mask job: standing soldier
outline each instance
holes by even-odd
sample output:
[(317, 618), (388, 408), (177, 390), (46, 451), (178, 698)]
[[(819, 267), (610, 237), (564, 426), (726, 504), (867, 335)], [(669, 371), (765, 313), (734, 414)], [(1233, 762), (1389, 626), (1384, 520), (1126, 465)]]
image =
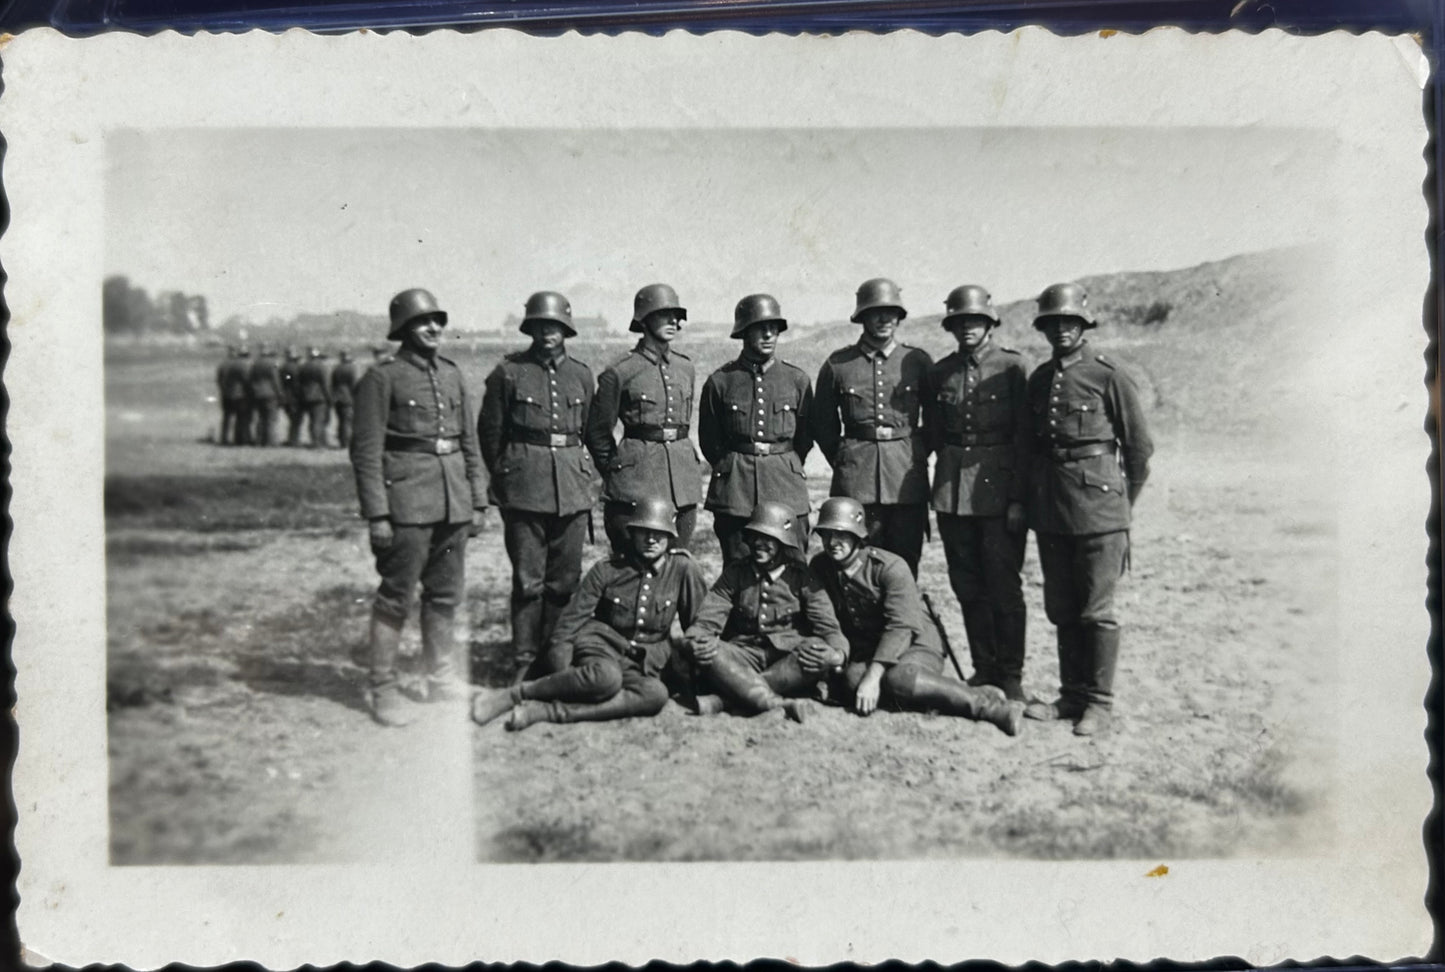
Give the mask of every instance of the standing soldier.
[(330, 375), (330, 395), (337, 421), (337, 445), (342, 448), (348, 448), (351, 440), (354, 390), (360, 379), (361, 373), (349, 350), (342, 349), (339, 353), (339, 363)]
[(1034, 455), (1028, 486), (1028, 523), (1036, 532), (1043, 578), (1046, 614), (1056, 628), (1062, 690), (1055, 703), (1031, 702), (1026, 713), (1031, 719), (1075, 719), (1074, 733), (1085, 737), (1106, 729), (1110, 720), (1121, 631), (1114, 612), (1115, 585), (1127, 564), (1131, 510), (1145, 482), (1153, 449), (1134, 382), (1115, 362), (1094, 350), (1082, 336), (1096, 325), (1083, 287), (1069, 283), (1052, 285), (1039, 296), (1035, 324), (1052, 346), (1052, 358), (1035, 370), (1028, 380)]
[(249, 362), (250, 351), (245, 345), (229, 347), (227, 359), (219, 366), (217, 375), (223, 415), (220, 437), (221, 444), (245, 445), (250, 443)]
[(807, 421), (812, 407), (812, 385), (804, 371), (775, 358), (778, 335), (788, 327), (776, 300), (765, 293), (744, 297), (737, 305), (731, 338), (744, 340), (740, 357), (716, 370), (704, 384), (698, 415), (700, 449), (713, 469), (705, 506), (713, 512), (714, 528), (726, 563), (747, 555), (741, 532), (756, 505), (766, 499), (781, 503), (794, 512), (797, 549), (807, 550), (809, 501), (803, 463), (813, 444)]
[[(696, 377), (692, 361), (671, 347), (687, 316), (674, 289), (666, 284), (651, 284), (637, 291), (630, 330), (643, 336), (627, 356), (601, 373), (586, 430), (586, 443), (604, 480), (604, 526), (614, 552), (624, 552), (628, 546), (625, 524), (631, 519), (634, 502), (645, 497), (662, 496), (671, 500), (677, 510), (677, 544), (685, 547), (691, 538), (702, 493), (699, 459), (689, 436)], [(614, 440), (614, 429), (619, 419), (624, 427), (621, 441)]]
[(960, 347), (933, 366), (929, 384), (933, 396), (925, 411), (930, 444), (937, 456), (932, 495), (952, 587), (961, 607), (974, 669), (969, 685), (992, 685), (1003, 689), (1008, 699), (1022, 701), (1026, 617), (1021, 578), (1027, 536), (1023, 503), (1029, 452), (1029, 434), (1026, 364), (1019, 352), (1000, 345), (991, 334), (1000, 320), (986, 289), (966, 284), (948, 294), (942, 326), (956, 337)]
[(465, 541), (480, 532), (487, 503), (487, 476), (477, 445), (474, 408), (457, 365), (437, 354), (447, 317), (428, 290), (412, 289), (399, 293), (389, 305), (390, 339), (403, 342), (396, 356), (370, 370), (356, 389), (355, 428), (351, 451), (362, 515), (369, 520), (370, 542), (381, 579), (371, 614), (369, 704), (373, 716), (382, 725), (397, 726), (411, 722), (400, 697), (396, 661), (402, 628), (421, 584), (421, 633), (430, 700), (460, 697), (453, 632), (455, 611), (464, 594)]
[(899, 343), (894, 336), (906, 314), (896, 283), (877, 277), (859, 286), (853, 321), (863, 326), (860, 342), (836, 351), (824, 362), (817, 381), (812, 432), (833, 470), (831, 496), (849, 496), (865, 504), (871, 543), (900, 555), (916, 578), (928, 521), (928, 441), (917, 432), (931, 358), (923, 350)]
[(283, 398), (283, 388), (279, 369), (276, 360), (276, 350), (270, 344), (262, 345), (260, 355), (251, 367), (249, 375), (250, 393), (254, 408), (255, 424), (254, 443), (263, 446), (272, 445), (277, 407)]
[(554, 654), (571, 659), (570, 665), (541, 679), (523, 681), (502, 692), (475, 698), (471, 718), (483, 725), (511, 710), (506, 729), (519, 730), (538, 722), (568, 723), (657, 715), (670, 697), (659, 675), (671, 656), (670, 631), (675, 618), (685, 627), (691, 624), (708, 591), (701, 568), (685, 549), (667, 549), (676, 531), (671, 503), (661, 498), (640, 499), (627, 527), (632, 545), (626, 553), (593, 564), (577, 595), (560, 617), (553, 642)]
[[(749, 716), (781, 707), (794, 720), (804, 722), (812, 704), (806, 697), (821, 679), (844, 666), (849, 651), (829, 598), (801, 558), (784, 556), (785, 548), (798, 552), (793, 511), (782, 503), (760, 502), (743, 531), (749, 547), (749, 557), (728, 563), (705, 599), (696, 621), (686, 631), (690, 659), (706, 673), (726, 703)], [(717, 712), (699, 700), (700, 712)]]
[(518, 680), (536, 677), (568, 662), (565, 658), (552, 665), (544, 653), (560, 614), (578, 587), (587, 520), (593, 501), (592, 467), (581, 440), (593, 394), (593, 378), (589, 367), (566, 354), (565, 339), (576, 335), (569, 301), (559, 293), (542, 291), (528, 297), (520, 330), (532, 337), (530, 348), (507, 355), (488, 377), (478, 426), (481, 452), (491, 476), (492, 497), (502, 514), (506, 550), (513, 566), (511, 601), (512, 646)]
[(302, 409), (308, 420), (308, 431), (311, 449), (326, 446), (331, 406), (328, 369), (325, 355), (320, 348), (311, 347), (308, 359), (299, 369), (299, 392)]
[(280, 364), (280, 377), (282, 389), (282, 406), (287, 418), (287, 429), (286, 446), (295, 446), (299, 445), (303, 411), (299, 388), (300, 354), (294, 345), (286, 348), (284, 361)]
[(848, 497), (833, 497), (823, 503), (816, 529), (824, 550), (812, 560), (812, 569), (830, 598), (850, 649), (847, 665), (830, 678), (830, 697), (851, 701), (856, 712), (866, 717), (883, 702), (900, 707), (935, 710), (993, 724), (1012, 737), (1020, 732), (1024, 703), (998, 700), (986, 692), (942, 675), (943, 652), (936, 628), (928, 620), (916, 583), (900, 557), (867, 544), (866, 516), (862, 505)]

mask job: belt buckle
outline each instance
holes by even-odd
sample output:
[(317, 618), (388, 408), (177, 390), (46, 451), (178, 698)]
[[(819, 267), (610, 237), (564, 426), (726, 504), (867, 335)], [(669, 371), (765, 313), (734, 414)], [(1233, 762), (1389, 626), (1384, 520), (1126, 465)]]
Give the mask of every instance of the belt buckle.
[(568, 435), (560, 433), (549, 433), (549, 444), (553, 447), (565, 447), (568, 443)]
[(435, 443), (437, 455), (447, 455), (455, 451), (456, 445), (454, 440), (446, 438), (439, 437)]
[(678, 429), (674, 427), (667, 427), (662, 429), (662, 442), (669, 442), (676, 441), (678, 437)]
[(896, 430), (891, 427), (877, 426), (875, 429), (875, 435), (880, 440), (890, 440), (894, 438)]

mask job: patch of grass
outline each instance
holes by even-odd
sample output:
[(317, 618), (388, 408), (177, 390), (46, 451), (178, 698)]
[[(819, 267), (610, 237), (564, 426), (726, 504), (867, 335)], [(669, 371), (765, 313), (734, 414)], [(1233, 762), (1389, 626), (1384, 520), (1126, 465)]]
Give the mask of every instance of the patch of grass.
[(491, 859), (501, 862), (528, 863), (570, 861), (593, 861), (614, 859), (610, 851), (593, 840), (590, 827), (585, 824), (571, 824), (558, 821), (545, 821), (534, 824), (514, 826), (498, 833), (494, 839), (495, 853)]
[(147, 475), (112, 475), (105, 478), (104, 505), (107, 521), (128, 528), (148, 527), (208, 534), (220, 531), (287, 530), (325, 529), (331, 531), (349, 528), (355, 521), (355, 490), (350, 470), (343, 466), (313, 466), (298, 464), (281, 464), (239, 471), (227, 476), (195, 474)]

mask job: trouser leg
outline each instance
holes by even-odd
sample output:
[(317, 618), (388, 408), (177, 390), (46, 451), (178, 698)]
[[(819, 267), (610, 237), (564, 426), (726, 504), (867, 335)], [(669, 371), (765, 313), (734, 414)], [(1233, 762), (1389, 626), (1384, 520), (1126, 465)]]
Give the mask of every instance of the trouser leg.
[(625, 524), (632, 518), (634, 504), (630, 501), (609, 501), (604, 504), (603, 515), (604, 530), (614, 554), (625, 554), (630, 548), (630, 541)]
[(300, 437), (302, 420), (301, 406), (289, 403), (284, 407), (287, 420), (287, 429), (286, 446), (298, 446)]
[(677, 513), (676, 524), (678, 535), (672, 546), (689, 550), (689, 545), (696, 526), (698, 515), (698, 506), (694, 504), (689, 506), (679, 508)]
[(646, 676), (630, 666), (622, 673), (620, 690), (604, 700), (593, 703), (576, 703), (562, 702), (554, 703), (553, 712), (556, 717), (548, 720), (566, 723), (613, 720), (622, 718), (654, 716), (661, 712), (668, 700), (667, 689), (659, 679)]
[(713, 526), (722, 554), (724, 565), (747, 555), (747, 550), (742, 531), (747, 521), (746, 517), (738, 516), (721, 512), (713, 512)]
[(437, 682), (445, 682), (458, 678), (454, 633), (454, 617), (461, 603), (465, 585), (465, 549), (468, 523), (455, 524), (438, 524), (432, 528), (428, 553), (421, 575), (423, 655), (429, 678)]
[(712, 683), (721, 695), (738, 709), (748, 714), (755, 714), (783, 706), (784, 699), (774, 691), (758, 668), (759, 657), (756, 651), (726, 643), (719, 645), (719, 652), (707, 669)]
[(993, 646), (998, 685), (1003, 688), (1010, 699), (1023, 699), (1022, 680), (1025, 657), (1026, 611), (1023, 594), (1021, 574), (1027, 542), (1027, 531), (1009, 532), (1004, 517), (980, 518), (979, 529), (981, 540), (979, 553), (987, 600), (992, 612)]
[(250, 445), (252, 441), (251, 429), (252, 425), (252, 408), (249, 402), (243, 401), (237, 404), (234, 432), (236, 445)]
[(870, 504), (865, 507), (869, 531), (869, 540), (873, 545), (892, 552), (903, 558), (916, 579), (928, 520), (928, 508), (926, 504)]
[(510, 603), (512, 628), (512, 651), (517, 678), (524, 678), (546, 646), (542, 636), (548, 541), (546, 515), (503, 509), (504, 545), (512, 564), (512, 587)]
[(587, 513), (583, 511), (570, 514), (548, 517), (545, 524), (546, 556), (543, 583), (544, 606), (541, 639), (543, 647), (550, 644), (553, 631), (561, 612), (573, 597), (580, 583), (582, 550), (585, 539)]
[(1080, 594), (1079, 620), (1082, 631), (1083, 648), (1080, 674), (1083, 696), (1090, 707), (1112, 708), (1113, 686), (1121, 637), (1121, 629), (1114, 610), (1114, 597), (1128, 545), (1128, 533), (1123, 531), (1078, 538), (1075, 570)]
[(817, 675), (810, 675), (802, 670), (796, 655), (789, 653), (763, 670), (761, 676), (773, 692), (782, 697), (798, 696), (808, 694), (821, 676)]

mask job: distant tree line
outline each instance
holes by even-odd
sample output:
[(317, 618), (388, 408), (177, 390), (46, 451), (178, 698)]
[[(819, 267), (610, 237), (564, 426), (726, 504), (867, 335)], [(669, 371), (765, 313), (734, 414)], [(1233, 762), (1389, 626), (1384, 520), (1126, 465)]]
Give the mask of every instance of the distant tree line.
[(142, 287), (134, 286), (125, 275), (105, 277), (103, 284), (103, 330), (108, 335), (187, 334), (209, 331), (210, 327), (206, 297), (175, 291), (161, 291), (153, 297)]

